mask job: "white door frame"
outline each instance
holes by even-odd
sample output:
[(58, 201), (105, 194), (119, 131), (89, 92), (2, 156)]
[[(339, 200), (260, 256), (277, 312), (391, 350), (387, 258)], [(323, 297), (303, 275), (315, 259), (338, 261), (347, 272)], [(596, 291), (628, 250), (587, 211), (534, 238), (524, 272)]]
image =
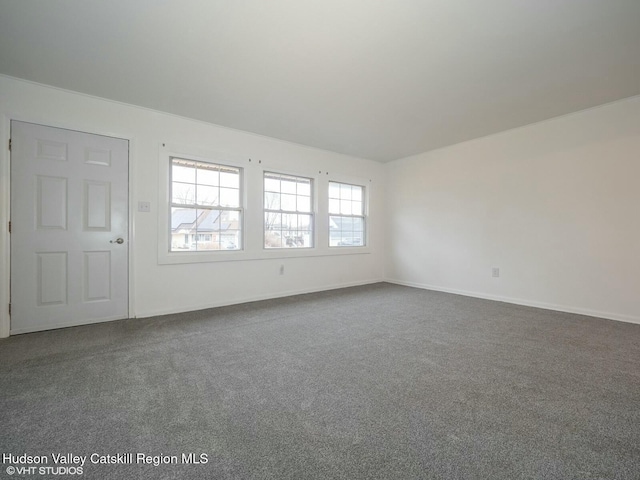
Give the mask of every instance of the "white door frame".
[(135, 318), (134, 273), (135, 215), (137, 201), (132, 187), (135, 183), (135, 171), (133, 167), (136, 149), (135, 137), (121, 132), (107, 131), (94, 128), (90, 125), (65, 124), (52, 118), (39, 118), (10, 114), (0, 115), (0, 137), (2, 141), (0, 148), (0, 290), (0, 338), (8, 337), (10, 333), (10, 317), (9, 313), (10, 291), (10, 234), (8, 228), (11, 208), (10, 201), (11, 186), (10, 181), (10, 159), (9, 142), (11, 131), (11, 121), (18, 121), (38, 124), (50, 127), (66, 129), (91, 134), (120, 138), (129, 141), (128, 168), (129, 182), (128, 186), (129, 210), (128, 273), (129, 277), (128, 288), (128, 318)]

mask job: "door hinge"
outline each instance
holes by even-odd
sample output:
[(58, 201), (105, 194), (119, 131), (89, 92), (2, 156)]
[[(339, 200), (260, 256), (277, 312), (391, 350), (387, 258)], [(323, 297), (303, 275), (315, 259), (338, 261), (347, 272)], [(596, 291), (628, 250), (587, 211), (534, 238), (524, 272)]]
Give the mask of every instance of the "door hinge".
[(11, 233), (11, 221), (9, 221), (8, 224), (8, 232)]
[(9, 139), (9, 151), (13, 150), (12, 149), (12, 139)]
[(11, 303), (9, 303), (8, 309), (9, 311), (9, 315), (11, 315)]

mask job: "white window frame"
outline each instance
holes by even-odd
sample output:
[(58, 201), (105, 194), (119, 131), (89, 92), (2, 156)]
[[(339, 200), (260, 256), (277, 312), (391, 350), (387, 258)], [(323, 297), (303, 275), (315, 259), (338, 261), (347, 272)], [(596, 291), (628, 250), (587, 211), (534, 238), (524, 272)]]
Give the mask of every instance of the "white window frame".
[[(247, 224), (246, 215), (247, 197), (246, 192), (247, 178), (247, 161), (230, 154), (210, 149), (204, 149), (191, 146), (175, 145), (169, 145), (162, 143), (160, 148), (158, 177), (159, 183), (157, 216), (158, 222), (158, 233), (157, 256), (158, 263), (162, 265), (171, 264), (201, 263), (240, 260), (245, 258)], [(176, 158), (231, 167), (240, 169), (240, 205), (242, 209), (239, 228), (241, 232), (242, 249), (232, 250), (171, 251), (171, 210), (172, 206), (171, 189), (171, 164), (172, 158)]]
[[(173, 208), (179, 208), (198, 211), (203, 210), (237, 212), (239, 216), (239, 222), (238, 229), (240, 233), (240, 241), (238, 247), (231, 251), (238, 251), (243, 249), (244, 239), (244, 231), (243, 227), (244, 215), (243, 199), (244, 169), (241, 167), (229, 165), (218, 162), (202, 160), (195, 160), (186, 156), (176, 156), (174, 155), (169, 157), (169, 196), (170, 200), (169, 205), (169, 217), (171, 218), (173, 214)], [(239, 207), (231, 207), (219, 205), (215, 206), (203, 204), (199, 204), (196, 197), (194, 197), (194, 204), (178, 203), (173, 203), (173, 195), (174, 181), (172, 176), (174, 160), (194, 163), (197, 170), (197, 163), (210, 165), (220, 169), (227, 168), (237, 170), (239, 175), (238, 198)], [(172, 250), (171, 242), (172, 244), (171, 233), (169, 233), (169, 242), (167, 246), (170, 253), (184, 253), (192, 255), (205, 252), (210, 253), (219, 253), (225, 251), (221, 249), (213, 250), (189, 250), (182, 252), (179, 250)], [(198, 185), (203, 186), (203, 184), (199, 184), (196, 177), (194, 185), (197, 191)], [(195, 235), (206, 235), (199, 232)], [(169, 230), (171, 230), (171, 222), (169, 222)], [(219, 184), (218, 189), (223, 188)]]
[[(284, 215), (307, 215), (311, 218), (310, 223), (310, 246), (305, 246), (295, 247), (295, 249), (307, 250), (315, 248), (316, 241), (315, 236), (316, 229), (315, 220), (315, 178), (306, 176), (289, 174), (277, 171), (263, 170), (262, 183), (263, 217), (263, 248), (268, 251), (277, 250), (286, 250), (292, 248), (285, 245), (270, 247), (266, 247), (266, 241), (267, 231), (264, 216), (270, 213)], [(265, 182), (268, 175), (283, 177), (287, 177), (295, 180), (300, 179), (308, 180), (310, 189), (310, 204), (308, 212), (293, 210), (274, 209), (270, 208), (264, 203), (267, 193)], [(279, 193), (282, 197), (283, 191), (272, 193)], [(296, 197), (299, 196), (296, 192)]]
[[(329, 231), (329, 240), (328, 244), (330, 249), (360, 249), (368, 246), (368, 189), (366, 186), (359, 183), (335, 180), (329, 180), (327, 187), (327, 199), (328, 197), (327, 217), (330, 229), (330, 218), (334, 217), (357, 218), (362, 220), (363, 227), (362, 236), (362, 245), (340, 245), (330, 246), (330, 230)], [(362, 189), (362, 210), (361, 214), (349, 214), (331, 213), (330, 202), (331, 201), (330, 192), (332, 183), (340, 186), (345, 185), (351, 187), (358, 187)]]

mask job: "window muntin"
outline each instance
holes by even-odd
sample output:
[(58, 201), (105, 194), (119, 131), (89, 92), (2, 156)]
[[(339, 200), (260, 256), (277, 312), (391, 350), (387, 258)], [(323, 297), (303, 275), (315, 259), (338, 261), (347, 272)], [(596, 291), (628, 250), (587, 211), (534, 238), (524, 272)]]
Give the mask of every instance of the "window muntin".
[(187, 251), (240, 250), (242, 243), (242, 198), (241, 194), (242, 172), (240, 168), (173, 157), (171, 157), (171, 188), (170, 195), (171, 201), (170, 224), (170, 252)]
[(279, 248), (313, 248), (313, 229), (312, 192), (312, 179), (270, 172), (264, 172), (264, 248), (270, 249)]
[(365, 246), (365, 228), (364, 187), (355, 185), (335, 182), (329, 182), (329, 243), (330, 247)]

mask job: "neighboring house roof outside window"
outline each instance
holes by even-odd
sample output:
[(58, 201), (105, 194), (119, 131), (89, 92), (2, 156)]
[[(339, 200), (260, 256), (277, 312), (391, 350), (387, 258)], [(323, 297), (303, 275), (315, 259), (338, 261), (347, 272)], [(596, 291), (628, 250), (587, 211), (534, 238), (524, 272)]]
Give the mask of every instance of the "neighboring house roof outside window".
[(214, 210), (205, 210), (201, 211), (200, 215), (196, 217), (196, 210), (192, 209), (174, 209), (172, 213), (171, 222), (171, 228), (174, 233), (180, 230), (196, 231), (201, 233), (208, 232), (223, 231), (231, 228), (231, 223), (226, 222), (222, 222), (220, 211)]
[(187, 230), (193, 228), (196, 220), (196, 211), (192, 209), (175, 209), (172, 211), (171, 222), (171, 227), (172, 231), (181, 230)]

